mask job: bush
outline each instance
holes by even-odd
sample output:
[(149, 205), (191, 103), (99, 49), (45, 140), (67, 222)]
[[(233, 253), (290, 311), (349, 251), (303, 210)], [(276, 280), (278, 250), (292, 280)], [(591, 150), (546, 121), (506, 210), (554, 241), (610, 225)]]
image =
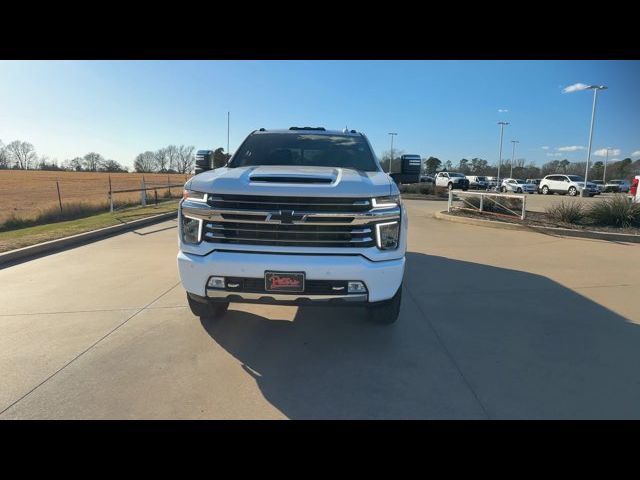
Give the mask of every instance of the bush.
[[(502, 205), (498, 205), (485, 196), (483, 203), (483, 211), (486, 212), (514, 215), (512, 212), (516, 212), (518, 217), (522, 209), (522, 200), (519, 198), (498, 197), (497, 201)], [(463, 207), (478, 209), (480, 208), (480, 196), (473, 195), (471, 196), (466, 196), (462, 197), (466, 203), (463, 203)]]
[(434, 188), (433, 184), (423, 182), (421, 183), (407, 184), (403, 184), (399, 185), (399, 189), (401, 193), (411, 193), (422, 194), (427, 195), (434, 194)]
[(631, 202), (626, 195), (615, 195), (615, 196), (594, 204), (587, 213), (588, 217), (596, 224), (608, 226), (622, 227), (624, 228), (632, 226), (640, 226), (640, 204)]
[(568, 223), (579, 223), (586, 217), (586, 211), (584, 205), (576, 201), (563, 201), (548, 208), (544, 211), (552, 220)]

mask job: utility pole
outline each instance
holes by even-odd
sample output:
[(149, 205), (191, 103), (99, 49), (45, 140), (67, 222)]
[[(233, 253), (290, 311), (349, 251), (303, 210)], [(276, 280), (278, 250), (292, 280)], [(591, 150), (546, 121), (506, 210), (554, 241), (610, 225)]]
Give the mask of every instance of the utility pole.
[(516, 143), (518, 143), (520, 142), (516, 140), (512, 140), (513, 146), (512, 156), (510, 174), (510, 178), (513, 178), (513, 164), (515, 160), (515, 151)]
[(602, 85), (593, 85), (588, 87), (588, 89), (592, 89), (594, 93), (592, 108), (592, 112), (589, 137), (588, 152), (587, 162), (586, 163), (584, 187), (581, 191), (581, 197), (584, 197), (586, 188), (587, 187), (589, 166), (592, 146), (592, 141), (593, 133), (598, 91), (601, 90), (607, 89), (607, 87)]
[(497, 183), (496, 187), (499, 191), (501, 187), (500, 180), (500, 172), (502, 156), (503, 138), (503, 133), (504, 127), (505, 125), (509, 125), (509, 122), (508, 122), (501, 121), (497, 123), (501, 126), (500, 140), (499, 155), (499, 160), (497, 174)]
[(387, 173), (390, 173), (391, 168), (391, 164), (393, 160), (393, 140), (397, 133), (393, 132), (392, 134), (390, 131), (389, 135), (391, 136), (391, 141), (390, 158), (389, 162), (388, 171)]
[(229, 141), (230, 123), (230, 112), (228, 112), (227, 132), (227, 148), (226, 152), (228, 155), (229, 151)]
[(604, 165), (603, 180), (603, 184), (606, 184), (606, 170), (608, 161), (609, 151), (612, 148), (607, 147), (606, 150), (606, 156)]

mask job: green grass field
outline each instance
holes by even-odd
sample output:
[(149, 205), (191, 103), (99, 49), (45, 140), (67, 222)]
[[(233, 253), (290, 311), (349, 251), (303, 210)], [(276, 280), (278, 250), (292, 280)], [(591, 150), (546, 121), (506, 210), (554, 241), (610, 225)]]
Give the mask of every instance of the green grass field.
[(0, 231), (0, 252), (4, 252), (89, 231), (128, 222), (142, 218), (169, 212), (177, 211), (178, 201), (172, 200), (160, 203), (156, 206), (134, 207), (123, 209), (115, 213), (102, 213), (78, 219), (5, 231)]

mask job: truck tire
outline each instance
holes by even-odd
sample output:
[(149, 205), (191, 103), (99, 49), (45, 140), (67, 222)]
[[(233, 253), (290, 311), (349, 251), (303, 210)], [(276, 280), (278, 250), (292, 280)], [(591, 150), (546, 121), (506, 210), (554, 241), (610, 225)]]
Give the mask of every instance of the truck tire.
[(453, 184), (454, 183), (450, 182), (448, 184), (448, 190), (453, 190), (454, 188)]
[(187, 293), (188, 304), (193, 314), (198, 317), (208, 320), (222, 317), (226, 313), (229, 306), (229, 302), (205, 303), (199, 302), (193, 299)]
[(402, 283), (394, 296), (389, 300), (373, 306), (367, 307), (369, 321), (378, 324), (393, 324), (398, 318), (400, 309), (402, 292)]

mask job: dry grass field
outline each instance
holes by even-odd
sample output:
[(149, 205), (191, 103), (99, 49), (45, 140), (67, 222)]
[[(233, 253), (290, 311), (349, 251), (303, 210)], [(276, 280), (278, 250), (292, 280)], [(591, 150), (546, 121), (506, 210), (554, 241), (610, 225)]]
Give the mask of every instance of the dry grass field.
[[(127, 173), (75, 172), (7, 170), (0, 170), (0, 225), (9, 218), (13, 216), (20, 218), (32, 218), (44, 210), (58, 206), (58, 198), (56, 180), (59, 184), (62, 204), (84, 203), (108, 205), (109, 175), (113, 190), (140, 188), (143, 177), (147, 187), (161, 187), (170, 184), (184, 184), (189, 176), (181, 174), (149, 174)], [(140, 192), (114, 194), (114, 201), (118, 203), (140, 200)], [(174, 197), (181, 193), (181, 187), (172, 187), (171, 192)], [(158, 198), (162, 198), (167, 191), (167, 187), (157, 190)], [(153, 199), (153, 192), (149, 192), (150, 195)]]

